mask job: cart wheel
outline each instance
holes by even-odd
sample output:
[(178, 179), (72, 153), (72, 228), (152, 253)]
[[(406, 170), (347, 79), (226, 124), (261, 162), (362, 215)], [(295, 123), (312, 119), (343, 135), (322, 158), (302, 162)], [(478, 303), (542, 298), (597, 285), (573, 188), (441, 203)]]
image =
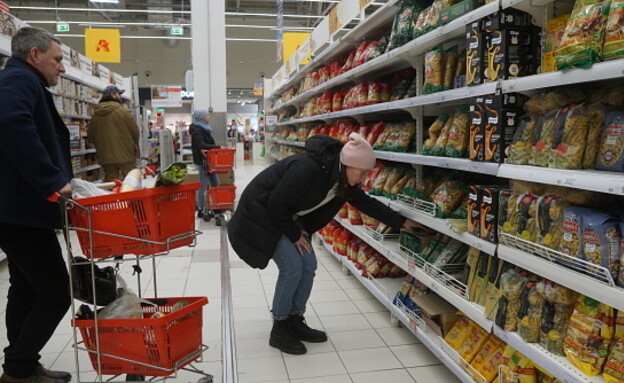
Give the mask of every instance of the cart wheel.
[(145, 376), (136, 374), (127, 374), (126, 377), (126, 381), (144, 381), (146, 380)]
[(215, 225), (217, 226), (221, 226), (221, 219), (219, 217), (215, 217)]
[(211, 376), (206, 376), (208, 377), (203, 377), (196, 382), (198, 383), (213, 383), (213, 377)]
[(213, 217), (214, 214), (212, 212), (206, 211), (205, 213), (204, 211), (203, 217), (202, 217), (205, 222), (209, 222)]

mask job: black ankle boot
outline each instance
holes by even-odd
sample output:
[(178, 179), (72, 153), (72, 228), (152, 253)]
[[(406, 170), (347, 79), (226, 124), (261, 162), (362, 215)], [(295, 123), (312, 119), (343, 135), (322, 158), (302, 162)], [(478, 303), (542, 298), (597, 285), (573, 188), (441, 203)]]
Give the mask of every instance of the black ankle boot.
[(297, 355), (305, 354), (307, 351), (306, 347), (293, 335), (290, 325), (290, 319), (284, 320), (274, 320), (273, 327), (270, 336), (270, 346), (274, 347), (285, 353)]
[(312, 343), (319, 343), (326, 342), (328, 339), (326, 333), (322, 331), (313, 329), (307, 325), (303, 316), (304, 315), (295, 314), (289, 316), (290, 325), (293, 333), (296, 339)]

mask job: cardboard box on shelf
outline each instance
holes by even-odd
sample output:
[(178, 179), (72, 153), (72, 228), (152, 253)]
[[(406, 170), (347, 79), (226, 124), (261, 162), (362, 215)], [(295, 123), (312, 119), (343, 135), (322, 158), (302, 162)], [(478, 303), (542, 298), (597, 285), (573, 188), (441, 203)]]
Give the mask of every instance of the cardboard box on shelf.
[(428, 294), (421, 296), (416, 296), (412, 298), (415, 304), (421, 308), (422, 312), (422, 317), (426, 324), (439, 336), (444, 337), (448, 331), (452, 328), (459, 316), (457, 313), (458, 311), (455, 307), (436, 294)]

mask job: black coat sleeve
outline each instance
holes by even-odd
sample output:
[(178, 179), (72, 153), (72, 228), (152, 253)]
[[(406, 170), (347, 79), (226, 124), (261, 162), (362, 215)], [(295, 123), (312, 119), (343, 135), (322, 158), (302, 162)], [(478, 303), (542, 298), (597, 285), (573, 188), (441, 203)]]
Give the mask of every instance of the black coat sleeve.
[(214, 140), (210, 134), (204, 134), (203, 128), (197, 126), (193, 126), (195, 127), (190, 128), (191, 137), (192, 141), (194, 147), (196, 147), (201, 150), (219, 149), (221, 147), (218, 145), (216, 145)]
[(393, 228), (398, 231), (403, 225), (406, 219), (397, 212), (375, 199), (369, 196), (358, 187), (353, 187), (349, 192), (347, 201), (355, 207), (367, 215), (372, 217)]
[(294, 221), (295, 214), (299, 212), (299, 200), (308, 190), (314, 186), (315, 177), (313, 176), (314, 170), (311, 165), (301, 162), (293, 161), (271, 194), (268, 201), (268, 211), (272, 220), (282, 233), (294, 243), (301, 237), (301, 230)]

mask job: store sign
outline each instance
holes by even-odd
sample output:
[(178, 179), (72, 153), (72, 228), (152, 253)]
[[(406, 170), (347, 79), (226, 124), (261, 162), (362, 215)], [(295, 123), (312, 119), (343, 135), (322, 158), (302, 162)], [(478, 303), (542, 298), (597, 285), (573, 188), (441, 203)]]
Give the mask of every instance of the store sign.
[(59, 32), (69, 32), (70, 30), (70, 28), (69, 23), (61, 22), (60, 22), (56, 24), (56, 31)]
[(120, 31), (117, 29), (103, 29), (89, 28), (85, 30), (85, 48), (86, 56), (92, 60), (98, 62), (120, 63), (121, 59), (121, 54)]
[(151, 86), (151, 94), (152, 106), (153, 108), (174, 107), (182, 107), (182, 87), (170, 85), (171, 86)]
[(285, 63), (289, 61), (291, 57), (299, 48), (303, 44), (309, 39), (310, 33), (288, 32), (284, 33), (283, 40), (283, 59)]
[(276, 115), (267, 115), (265, 116), (266, 126), (274, 126), (278, 121), (278, 116)]
[(188, 91), (184, 89), (182, 89), (181, 94), (182, 100), (190, 100), (194, 99), (194, 91)]
[(253, 87), (253, 96), (255, 96), (259, 97), (263, 96), (263, 83), (261, 82), (254, 82)]
[(170, 31), (171, 35), (184, 35), (184, 30), (183, 26), (179, 25), (174, 25), (176, 26), (172, 26)]

